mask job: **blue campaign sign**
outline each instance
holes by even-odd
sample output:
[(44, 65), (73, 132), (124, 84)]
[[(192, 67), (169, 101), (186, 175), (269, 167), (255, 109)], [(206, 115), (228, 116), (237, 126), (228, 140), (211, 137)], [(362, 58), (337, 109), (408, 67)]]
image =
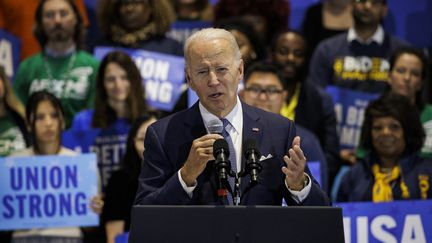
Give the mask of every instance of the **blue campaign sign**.
[(312, 175), (319, 184), (322, 185), (321, 177), (321, 173), (320, 162), (316, 161), (308, 161), (307, 164), (310, 171)]
[(17, 70), (20, 59), (20, 54), (21, 42), (18, 38), (6, 31), (0, 28), (0, 66), (4, 68), (6, 75), (12, 80)]
[(374, 203), (370, 202), (358, 203), (344, 203), (336, 205), (343, 208), (343, 215), (345, 239), (345, 243), (357, 243), (380, 242), (394, 243), (401, 242), (413, 242), (424, 243), (432, 241), (432, 200), (410, 200), (405, 201), (397, 201), (385, 203)]
[(186, 39), (194, 33), (204, 28), (212, 27), (212, 23), (207, 21), (176, 21), (171, 25), (171, 29), (166, 35), (178, 41), (183, 44), (185, 43)]
[(82, 153), (86, 153), (93, 152), (97, 154), (97, 160), (102, 182), (103, 188), (105, 188), (111, 175), (111, 173), (119, 168), (121, 159), (122, 159), (126, 150), (126, 144), (128, 132), (130, 127), (130, 123), (123, 119), (119, 119), (115, 123), (104, 129), (87, 127), (89, 128), (73, 127), (62, 133), (62, 142), (63, 146)]
[(378, 98), (379, 94), (373, 94), (369, 93), (350, 90), (333, 86), (328, 86), (327, 91), (333, 98), (335, 106), (335, 110), (337, 122), (337, 126), (340, 140), (340, 145), (341, 149), (353, 149), (358, 145), (360, 137), (361, 128), (364, 118), (364, 113), (365, 109), (370, 101)]
[(101, 59), (108, 53), (115, 50), (123, 51), (132, 57), (141, 73), (146, 92), (145, 96), (148, 105), (156, 109), (168, 111), (172, 111), (176, 103), (180, 97), (185, 87), (184, 59), (181, 57), (170, 55), (136, 49), (131, 49), (112, 47), (96, 47), (94, 54), (96, 58)]
[(12, 157), (0, 158), (0, 230), (8, 230), (38, 228), (84, 226), (94, 226), (99, 224), (99, 217), (90, 208), (90, 199), (98, 194), (96, 157), (93, 153), (74, 156), (44, 156)]
[(127, 233), (120, 234), (115, 237), (115, 243), (128, 243), (129, 233), (130, 232), (125, 232)]

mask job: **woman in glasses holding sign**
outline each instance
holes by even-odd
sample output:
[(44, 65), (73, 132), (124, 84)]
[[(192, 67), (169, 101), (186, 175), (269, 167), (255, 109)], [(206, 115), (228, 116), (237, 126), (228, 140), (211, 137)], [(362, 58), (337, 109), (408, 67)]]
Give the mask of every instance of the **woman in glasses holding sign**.
[[(53, 165), (49, 167), (42, 167), (30, 166), (20, 170), (12, 176), (13, 186), (16, 190), (29, 190), (29, 186), (35, 191), (41, 190), (42, 194), (23, 194), (21, 198), (16, 197), (20, 205), (19, 212), (14, 212), (11, 205), (15, 205), (14, 199), (9, 200), (6, 214), (11, 216), (15, 214), (23, 215), (29, 213), (31, 217), (53, 217), (56, 210), (66, 210), (59, 214), (67, 218), (70, 213), (80, 214), (87, 210), (89, 203), (91, 209), (99, 215), (103, 206), (103, 202), (97, 195), (88, 201), (84, 198), (79, 199), (77, 195), (62, 196), (57, 200), (56, 195), (45, 192), (58, 188), (61, 183), (67, 183), (69, 176), (77, 173), (66, 173), (67, 168), (61, 173), (62, 167)], [(27, 122), (33, 142), (33, 146), (23, 150), (15, 152), (10, 156), (27, 156), (60, 155), (75, 156), (75, 152), (66, 148), (61, 145), (61, 133), (65, 126), (64, 112), (58, 99), (51, 94), (45, 91), (40, 91), (32, 94), (27, 104), (26, 111)], [(12, 243), (35, 242), (65, 242), (74, 243), (82, 242), (82, 234), (79, 227), (60, 227), (58, 228), (43, 228), (24, 230), (18, 230), (13, 233)], [(70, 206), (65, 206), (66, 201), (70, 196), (75, 198)], [(23, 206), (25, 211), (20, 211)], [(71, 181), (80, 181), (71, 179)]]

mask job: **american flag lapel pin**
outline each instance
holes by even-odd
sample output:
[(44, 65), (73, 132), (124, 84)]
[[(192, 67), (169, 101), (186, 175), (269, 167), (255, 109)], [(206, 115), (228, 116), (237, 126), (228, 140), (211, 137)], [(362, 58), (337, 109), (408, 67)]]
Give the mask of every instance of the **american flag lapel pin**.
[(253, 127), (252, 130), (254, 132), (259, 132), (259, 128), (255, 127)]

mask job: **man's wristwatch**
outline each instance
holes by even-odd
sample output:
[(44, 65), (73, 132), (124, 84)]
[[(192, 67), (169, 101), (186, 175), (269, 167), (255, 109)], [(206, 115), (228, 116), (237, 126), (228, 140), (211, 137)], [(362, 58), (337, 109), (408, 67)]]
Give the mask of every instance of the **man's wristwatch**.
[(306, 175), (304, 175), (303, 186), (303, 188), (301, 189), (303, 189), (308, 185), (309, 181), (309, 177)]
[(308, 185), (309, 181), (309, 177), (305, 174), (304, 176), (303, 185), (301, 189), (294, 189), (288, 186), (289, 189), (292, 190), (296, 191), (300, 191), (306, 187)]

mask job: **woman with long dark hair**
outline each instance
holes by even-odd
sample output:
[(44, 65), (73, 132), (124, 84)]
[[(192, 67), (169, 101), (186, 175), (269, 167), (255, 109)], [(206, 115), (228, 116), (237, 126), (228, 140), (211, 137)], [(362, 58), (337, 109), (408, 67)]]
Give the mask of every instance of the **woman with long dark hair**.
[(406, 96), (410, 100), (413, 105), (415, 105), (420, 112), (420, 119), (426, 132), (426, 138), (421, 151), (423, 156), (430, 158), (432, 158), (432, 105), (425, 102), (422, 96), (422, 92), (427, 76), (427, 59), (422, 50), (411, 47), (403, 47), (396, 50), (391, 57), (390, 60), (389, 83), (391, 87), (391, 92), (392, 92)]
[[(140, 72), (134, 62), (128, 54), (119, 51), (115, 51), (107, 54), (103, 59), (100, 66), (97, 77), (95, 101), (94, 109), (85, 110), (77, 114), (73, 122), (72, 127), (65, 135), (65, 146), (72, 148), (85, 145), (82, 151), (87, 152), (95, 152), (98, 156), (98, 166), (101, 173), (104, 189), (112, 171), (118, 170), (120, 161), (123, 155), (126, 144), (127, 133), (133, 121), (139, 117), (147, 113), (147, 107), (144, 98), (144, 89)], [(94, 134), (94, 137), (89, 136), (88, 134)], [(73, 134), (72, 138), (68, 135)]]

